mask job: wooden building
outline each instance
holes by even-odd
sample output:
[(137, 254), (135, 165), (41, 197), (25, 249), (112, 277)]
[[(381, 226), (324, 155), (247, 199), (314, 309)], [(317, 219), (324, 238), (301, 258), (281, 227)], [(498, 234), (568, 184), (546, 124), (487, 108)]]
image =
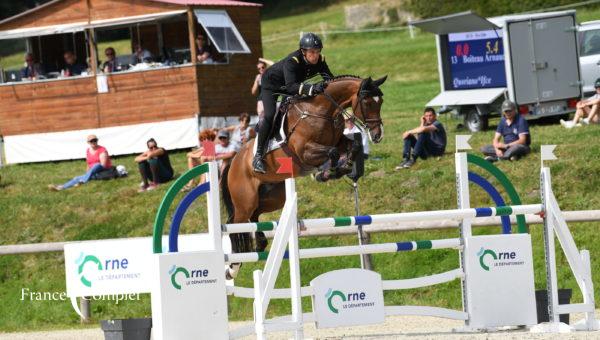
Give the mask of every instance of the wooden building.
[[(4, 136), (7, 162), (16, 163), (83, 158), (86, 134), (95, 132), (111, 154), (127, 154), (144, 150), (146, 140), (154, 136), (162, 147), (173, 149), (197, 145), (198, 124), (212, 124), (215, 117), (238, 116), (241, 112), (256, 113), (256, 99), (249, 93), (256, 71), (256, 62), (262, 55), (259, 4), (225, 0), (55, 0), (0, 22), (0, 43), (5, 39), (26, 39), (28, 50), (45, 69), (45, 75), (34, 80), (16, 79), (14, 73), (4, 73), (4, 82), (0, 84), (0, 135)], [(118, 56), (126, 69), (108, 73), (103, 72), (104, 51), (98, 50), (97, 36), (117, 33), (119, 29), (129, 35), (132, 55)], [(63, 53), (68, 50), (74, 51), (80, 64), (87, 60), (88, 70), (77, 76), (65, 78), (59, 70), (66, 68)], [(208, 38), (212, 62), (198, 62), (197, 33)], [(139, 44), (154, 56), (151, 63), (135, 63), (134, 47)]]

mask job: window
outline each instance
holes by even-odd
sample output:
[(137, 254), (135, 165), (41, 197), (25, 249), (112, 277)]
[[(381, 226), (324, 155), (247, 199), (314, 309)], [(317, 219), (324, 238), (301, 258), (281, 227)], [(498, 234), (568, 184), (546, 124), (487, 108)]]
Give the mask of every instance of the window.
[(198, 21), (202, 26), (220, 53), (251, 53), (248, 47), (235, 26), (226, 12), (222, 10), (195, 10)]
[(583, 37), (581, 40), (582, 47), (580, 51), (581, 56), (587, 56), (589, 55), (600, 54), (600, 30), (589, 30), (583, 32)]

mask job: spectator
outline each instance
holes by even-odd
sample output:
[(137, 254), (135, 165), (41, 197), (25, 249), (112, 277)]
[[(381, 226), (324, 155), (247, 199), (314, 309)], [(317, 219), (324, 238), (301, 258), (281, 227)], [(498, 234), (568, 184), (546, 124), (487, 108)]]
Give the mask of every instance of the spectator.
[(264, 108), (263, 103), (260, 96), (261, 92), (261, 81), (262, 75), (265, 71), (267, 67), (267, 63), (260, 59), (257, 65), (257, 69), (258, 73), (255, 78), (253, 85), (251, 89), (251, 92), (253, 96), (257, 97), (257, 113), (260, 119), (262, 119), (264, 112)]
[(141, 43), (137, 43), (134, 45), (134, 49), (135, 59), (136, 63), (149, 63), (153, 61), (153, 55), (147, 50), (142, 47), (142, 43), (140, 42)]
[(203, 33), (199, 32), (197, 36), (196, 41), (198, 51), (197, 56), (197, 61), (200, 63), (213, 63), (213, 58), (209, 44)]
[(573, 120), (569, 121), (559, 120), (562, 126), (569, 129), (575, 127), (580, 127), (582, 122), (583, 124), (596, 123), (600, 122), (599, 116), (600, 102), (600, 77), (595, 82), (595, 87), (596, 93), (588, 99), (584, 100), (578, 102), (576, 106), (577, 109), (575, 114)]
[(360, 130), (354, 123), (350, 118), (345, 121), (345, 128), (343, 132), (346, 138), (351, 139), (349, 140), (354, 140), (354, 133), (361, 133), (363, 150), (363, 154), (365, 161), (369, 156), (369, 139), (368, 134)]
[(104, 171), (112, 169), (111, 159), (106, 149), (102, 146), (98, 145), (98, 138), (94, 135), (88, 135), (87, 140), (89, 147), (86, 151), (87, 172), (83, 175), (74, 178), (62, 185), (49, 185), (49, 189), (56, 191), (61, 191), (69, 188), (87, 183), (89, 180), (94, 179), (94, 176)]
[(62, 75), (66, 77), (77, 76), (81, 75), (82, 73), (87, 71), (87, 67), (81, 64), (77, 63), (77, 58), (75, 54), (71, 51), (64, 52), (65, 67), (62, 71)]
[(215, 153), (216, 155), (214, 159), (217, 160), (218, 165), (221, 172), (224, 167), (229, 164), (231, 160), (235, 155), (237, 151), (234, 144), (230, 142), (230, 135), (228, 131), (222, 128), (217, 134), (217, 142), (215, 146)]
[[(188, 165), (188, 169), (191, 169), (195, 167), (212, 159), (212, 157), (209, 157), (204, 154), (204, 149), (202, 145), (203, 141), (209, 141), (214, 142), (216, 135), (216, 131), (213, 129), (205, 129), (200, 132), (199, 137), (199, 148), (188, 153), (187, 156)], [(184, 187), (184, 191), (190, 191), (194, 186), (194, 180), (192, 180)], [(204, 173), (200, 179), (199, 183), (205, 182), (205, 178)]]
[(240, 150), (241, 146), (247, 142), (251, 138), (255, 137), (255, 133), (254, 129), (249, 126), (250, 121), (250, 117), (248, 113), (242, 113), (239, 118), (240, 125), (233, 125), (223, 129), (231, 133), (231, 143), (234, 145), (236, 152)]
[(173, 178), (174, 172), (167, 152), (164, 148), (158, 147), (157, 142), (151, 137), (147, 142), (147, 146), (148, 150), (135, 158), (135, 162), (137, 162), (142, 179), (140, 186), (139, 192), (149, 191), (155, 189), (159, 184), (167, 182)]
[(440, 156), (444, 154), (447, 141), (446, 133), (442, 123), (437, 120), (436, 111), (432, 108), (428, 107), (424, 109), (424, 114), (421, 118), (420, 126), (404, 132), (403, 135), (404, 144), (403, 153), (403, 162), (394, 169), (397, 170), (409, 168), (415, 164), (418, 157), (425, 159), (430, 156)]
[(40, 64), (35, 62), (34, 57), (32, 53), (25, 53), (25, 61), (26, 65), (21, 71), (21, 78), (25, 80), (34, 80), (43, 77), (44, 73)]
[(105, 55), (107, 59), (102, 65), (102, 69), (104, 73), (109, 73), (118, 72), (119, 70), (119, 66), (116, 57), (116, 52), (114, 48), (113, 47), (109, 47), (105, 49)]
[[(501, 105), (503, 116), (496, 130), (492, 145), (487, 145), (481, 148), (481, 152), (486, 155), (485, 159), (490, 162), (494, 162), (500, 159), (514, 161), (530, 152), (530, 135), (528, 125), (526, 120), (516, 113), (516, 106), (511, 100), (505, 100)], [(504, 142), (499, 142), (502, 136)]]

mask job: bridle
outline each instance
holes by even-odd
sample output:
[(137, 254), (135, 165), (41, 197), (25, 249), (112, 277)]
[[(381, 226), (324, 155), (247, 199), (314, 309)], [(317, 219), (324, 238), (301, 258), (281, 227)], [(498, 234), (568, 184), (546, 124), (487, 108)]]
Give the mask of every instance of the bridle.
[[(377, 126), (381, 126), (383, 122), (381, 118), (366, 118), (365, 115), (364, 103), (364, 99), (372, 95), (371, 94), (370, 91), (364, 90), (359, 90), (356, 103), (352, 105), (352, 113), (350, 113), (344, 108), (340, 105), (327, 93), (323, 91), (323, 94), (333, 105), (337, 107), (338, 111), (332, 119), (335, 121), (341, 114), (346, 119), (350, 119), (361, 131), (366, 132), (371, 130), (368, 123), (377, 124)], [(360, 119), (356, 114), (357, 110), (356, 109), (360, 104), (360, 112), (364, 119)]]

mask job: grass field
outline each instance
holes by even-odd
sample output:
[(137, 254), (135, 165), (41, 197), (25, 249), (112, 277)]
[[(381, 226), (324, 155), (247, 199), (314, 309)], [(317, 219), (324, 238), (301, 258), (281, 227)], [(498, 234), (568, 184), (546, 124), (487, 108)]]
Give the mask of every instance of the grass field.
[[(361, 181), (361, 211), (369, 214), (456, 208), (453, 153), (457, 122), (445, 116), (440, 117), (450, 135), (446, 155), (439, 160), (420, 161), (411, 171), (396, 172), (392, 169), (401, 161), (401, 132), (416, 125), (424, 104), (439, 92), (434, 36), (422, 33), (412, 40), (405, 31), (361, 34), (330, 35), (326, 37), (324, 53), (334, 73), (378, 77), (387, 74), (389, 80), (383, 85), (384, 97), (383, 113), (386, 135), (382, 144), (372, 146), (372, 160), (366, 163), (367, 175)], [(45, 187), (50, 183), (60, 183), (84, 171), (84, 161), (20, 165), (0, 168), (0, 208), (1, 244), (7, 244), (99, 239), (151, 235), (153, 219), (160, 199), (166, 188), (142, 194), (136, 192), (139, 181), (133, 157), (119, 157), (112, 163), (125, 165), (131, 173), (129, 178), (100, 183), (96, 182), (64, 192), (48, 192)], [(537, 124), (531, 127), (533, 153), (519, 162), (504, 162), (497, 164), (512, 180), (525, 204), (539, 202), (539, 148), (541, 144), (558, 144), (557, 161), (549, 162), (553, 177), (554, 191), (563, 210), (600, 209), (600, 125), (566, 131), (557, 125)], [(35, 291), (65, 291), (63, 254), (47, 254), (0, 257), (0, 331), (77, 327), (79, 321), (69, 302), (23, 301), (21, 291), (25, 288)], [(299, 215), (306, 218), (353, 214), (354, 207), (349, 183), (345, 180), (321, 184), (304, 177), (296, 182), (299, 193)], [(441, 250), (374, 256), (374, 263), (385, 279), (414, 277), (438, 273), (458, 266), (457, 252)], [(315, 12), (265, 20), (262, 25), (263, 38), (294, 31), (318, 30), (323, 21), (330, 27), (342, 27), (343, 8), (340, 3)], [(461, 308), (460, 285), (458, 281), (429, 288), (386, 293), (386, 304), (419, 304)], [(149, 296), (142, 296), (141, 301), (127, 302), (117, 305), (106, 302), (92, 302), (93, 320), (150, 316)], [(333, 269), (359, 266), (358, 256), (303, 261), (301, 265), (304, 286), (317, 275)], [(600, 246), (594, 242), (600, 222), (571, 224), (577, 246), (591, 250), (593, 271), (600, 273)], [(455, 230), (372, 235), (373, 242), (450, 238), (459, 235)], [(545, 288), (544, 256), (540, 226), (532, 226), (537, 288)], [(205, 230), (204, 200), (198, 200), (184, 222), (182, 232), (189, 233)], [(276, 60), (295, 48), (297, 43), (295, 37), (264, 43), (264, 57)], [(322, 237), (301, 240), (301, 248), (357, 244), (355, 237)], [(250, 300), (232, 298), (230, 302), (230, 314), (233, 319), (251, 319), (252, 304)], [(565, 288), (577, 288), (563, 256), (558, 255), (560, 281)], [(483, 191), (473, 187), (471, 193), (472, 206), (482, 206), (492, 204)], [(473, 135), (471, 143), (475, 149), (492, 140), (493, 130)], [(268, 310), (270, 315), (286, 315), (290, 304), (276, 299)], [(239, 285), (252, 286), (251, 272), (260, 265), (244, 265)], [(577, 11), (580, 22), (600, 18), (600, 9)], [(176, 170), (180, 173), (185, 169), (185, 153), (170, 154)], [(277, 285), (283, 287), (289, 280), (285, 263)], [(476, 229), (477, 234), (497, 234), (500, 227)], [(581, 294), (575, 289), (574, 301), (581, 301)], [(600, 276), (596, 274), (594, 283), (600, 288)], [(263, 219), (276, 219), (278, 214), (271, 214)], [(304, 306), (308, 311), (310, 304), (306, 299)]]

